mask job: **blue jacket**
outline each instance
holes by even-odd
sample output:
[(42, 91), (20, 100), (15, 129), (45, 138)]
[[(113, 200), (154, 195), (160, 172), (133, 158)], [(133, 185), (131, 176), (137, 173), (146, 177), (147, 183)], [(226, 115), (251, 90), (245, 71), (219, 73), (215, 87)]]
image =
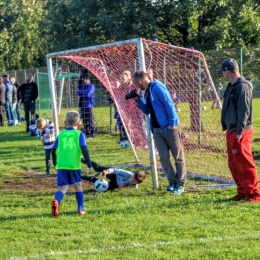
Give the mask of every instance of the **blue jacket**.
[(82, 97), (82, 107), (89, 108), (94, 106), (95, 105), (94, 98), (95, 88), (93, 84), (83, 84), (78, 88), (77, 95), (81, 97)]
[[(150, 85), (149, 90), (146, 91), (146, 94), (147, 94), (147, 91), (150, 91), (150, 97), (151, 103), (155, 112), (156, 118), (161, 128), (166, 132), (167, 132), (168, 126), (176, 126), (180, 124), (179, 118), (176, 112), (175, 107), (169, 92), (166, 86), (161, 82), (157, 81), (153, 81)], [(138, 108), (140, 108), (143, 112), (143, 113), (147, 115), (150, 114), (150, 110), (146, 99), (148, 95), (146, 95), (145, 95), (144, 99), (138, 98), (136, 101)], [(150, 117), (150, 120), (151, 130), (153, 130), (152, 121)]]

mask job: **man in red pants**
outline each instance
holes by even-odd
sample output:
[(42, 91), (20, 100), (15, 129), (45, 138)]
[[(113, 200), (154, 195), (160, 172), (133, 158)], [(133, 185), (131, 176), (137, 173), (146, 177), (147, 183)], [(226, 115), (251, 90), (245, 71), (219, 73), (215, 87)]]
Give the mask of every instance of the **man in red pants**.
[(251, 82), (240, 76), (239, 68), (237, 63), (233, 58), (228, 58), (222, 62), (222, 67), (216, 71), (218, 72), (222, 72), (224, 77), (229, 83), (225, 91), (221, 119), (221, 123), (224, 132), (226, 129), (226, 139), (228, 155), (228, 165), (234, 180), (237, 186), (237, 193), (231, 200), (237, 201), (242, 200), (245, 202), (260, 202), (260, 192), (258, 188), (258, 174), (255, 166), (251, 149), (252, 131), (253, 127), (252, 108), (252, 92), (253, 88)]

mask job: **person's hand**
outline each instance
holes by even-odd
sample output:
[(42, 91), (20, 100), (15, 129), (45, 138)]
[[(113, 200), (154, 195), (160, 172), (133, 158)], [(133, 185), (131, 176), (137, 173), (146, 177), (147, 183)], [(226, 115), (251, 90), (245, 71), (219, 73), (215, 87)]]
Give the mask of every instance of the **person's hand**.
[(240, 142), (242, 138), (242, 134), (240, 135), (237, 134), (236, 137), (237, 141)]
[(173, 129), (177, 128), (177, 126), (168, 126), (168, 129)]
[(92, 175), (93, 173), (93, 167), (89, 168), (89, 174)]
[(126, 185), (123, 184), (119, 186), (118, 187), (118, 188), (122, 188)]

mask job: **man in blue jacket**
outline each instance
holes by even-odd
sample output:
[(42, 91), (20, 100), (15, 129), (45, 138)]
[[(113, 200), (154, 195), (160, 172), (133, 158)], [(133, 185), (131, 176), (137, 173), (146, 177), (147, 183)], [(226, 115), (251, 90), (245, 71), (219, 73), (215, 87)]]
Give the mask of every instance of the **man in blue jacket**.
[(94, 138), (95, 128), (94, 117), (93, 108), (95, 104), (94, 99), (95, 88), (93, 84), (90, 83), (90, 79), (86, 76), (82, 85), (80, 85), (78, 89), (77, 94), (81, 99), (81, 103), (82, 107), (81, 109), (82, 113), (82, 117), (84, 128), (84, 133), (87, 139), (88, 138)]
[[(185, 163), (184, 148), (181, 137), (181, 130), (179, 126), (180, 122), (175, 110), (175, 107), (167, 87), (162, 82), (156, 81), (151, 81), (149, 75), (143, 71), (140, 70), (133, 73), (132, 77), (134, 85), (144, 91), (145, 91), (143, 100), (139, 97), (135, 98), (137, 105), (146, 115), (150, 114), (150, 123), (156, 145), (160, 158), (161, 163), (165, 173), (169, 182), (169, 186), (167, 187), (167, 191), (171, 191), (176, 195), (180, 195), (184, 190), (184, 186), (187, 179), (186, 165)], [(175, 160), (176, 173), (170, 161), (170, 150)]]

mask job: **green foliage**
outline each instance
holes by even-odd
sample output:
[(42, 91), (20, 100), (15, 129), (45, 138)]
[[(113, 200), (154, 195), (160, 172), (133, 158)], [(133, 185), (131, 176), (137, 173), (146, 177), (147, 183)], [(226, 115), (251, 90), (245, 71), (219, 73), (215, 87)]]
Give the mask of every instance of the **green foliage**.
[(38, 66), (42, 64), (45, 55), (43, 47), (44, 47), (44, 39), (40, 37), (40, 33), (38, 27), (44, 16), (43, 8), (45, 1), (35, 0), (34, 1), (28, 0), (11, 0), (9, 1), (0, 1), (1, 18), (0, 29), (0, 36), (1, 40), (0, 47), (0, 70), (4, 71), (11, 68), (16, 69), (34, 66)]

